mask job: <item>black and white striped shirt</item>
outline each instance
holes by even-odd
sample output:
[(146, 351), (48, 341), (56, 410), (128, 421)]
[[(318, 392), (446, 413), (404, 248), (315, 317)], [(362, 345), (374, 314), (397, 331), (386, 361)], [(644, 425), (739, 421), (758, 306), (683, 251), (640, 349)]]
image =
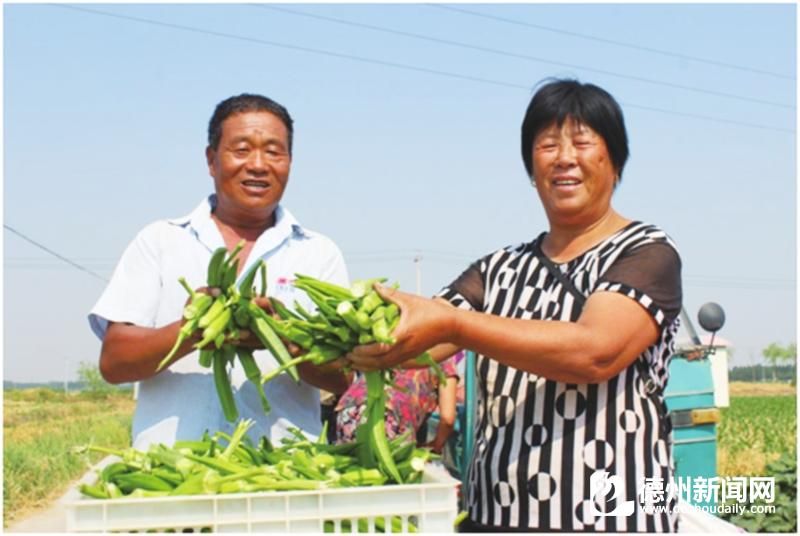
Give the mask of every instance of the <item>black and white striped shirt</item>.
[[(479, 524), (508, 529), (580, 531), (676, 531), (676, 512), (648, 513), (641, 508), (637, 496), (645, 479), (660, 478), (669, 483), (673, 475), (671, 427), (660, 391), (648, 395), (643, 378), (645, 372), (662, 390), (666, 383), (681, 304), (680, 259), (672, 240), (658, 227), (634, 221), (621, 230), (567, 263), (556, 265), (584, 297), (600, 291), (619, 292), (640, 303), (654, 317), (660, 330), (659, 340), (617, 376), (600, 384), (566, 384), (518, 370), (478, 353), (476, 364), (478, 392), (476, 438), (469, 470), (467, 497), (470, 520)], [(477, 261), (439, 295), (459, 307), (511, 318), (574, 321), (581, 315), (576, 299), (535, 256), (543, 236), (533, 241), (497, 251)], [(607, 473), (614, 485), (590, 496), (591, 475)], [(635, 501), (633, 514), (623, 515), (627, 501)]]

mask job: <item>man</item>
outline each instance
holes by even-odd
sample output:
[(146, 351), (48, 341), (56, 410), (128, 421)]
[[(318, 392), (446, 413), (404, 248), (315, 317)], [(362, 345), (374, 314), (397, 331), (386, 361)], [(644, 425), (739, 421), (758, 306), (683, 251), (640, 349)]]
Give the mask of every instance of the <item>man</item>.
[[(103, 342), (100, 359), (101, 374), (111, 383), (140, 381), (137, 406), (133, 422), (133, 446), (141, 450), (158, 441), (170, 445), (177, 439), (199, 439), (205, 430), (230, 432), (234, 427), (224, 419), (210, 370), (199, 366), (197, 351), (191, 348), (198, 338), (184, 342), (171, 364), (156, 375), (155, 369), (177, 339), (187, 295), (178, 282), (181, 275), (195, 288), (204, 287), (208, 262), (213, 251), (223, 245), (230, 251), (242, 239), (246, 243), (239, 255), (240, 275), (261, 258), (268, 262), (268, 294), (290, 305), (296, 300), (305, 306), (313, 307), (305, 295), (290, 285), (295, 273), (302, 273), (347, 286), (348, 276), (341, 252), (329, 238), (304, 228), (280, 203), (289, 178), (292, 155), (292, 120), (284, 106), (260, 95), (244, 94), (226, 99), (217, 106), (209, 124), (206, 157), (215, 192), (185, 217), (154, 222), (140, 231), (124, 253), (107, 288), (89, 315), (90, 326)], [(249, 433), (255, 440), (264, 434), (274, 440), (288, 436), (287, 427), (296, 426), (313, 436), (321, 432), (319, 388), (342, 393), (348, 384), (341, 372), (319, 369), (308, 364), (297, 368), (304, 381), (299, 385), (284, 373), (267, 385), (266, 394), (272, 405), (272, 412), (265, 416), (255, 387), (247, 379), (237, 360), (230, 376), (240, 417), (257, 421)], [(258, 351), (255, 356), (263, 372), (276, 367), (274, 358), (266, 351)], [(253, 348), (264, 348), (252, 334), (235, 343)]]

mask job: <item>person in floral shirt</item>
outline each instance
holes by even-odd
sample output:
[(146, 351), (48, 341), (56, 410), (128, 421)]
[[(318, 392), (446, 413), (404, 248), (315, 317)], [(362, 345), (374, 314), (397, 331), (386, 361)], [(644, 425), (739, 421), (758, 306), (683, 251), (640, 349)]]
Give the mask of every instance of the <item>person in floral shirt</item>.
[[(448, 382), (441, 386), (435, 372), (427, 368), (399, 368), (395, 370), (395, 385), (387, 386), (387, 406), (385, 418), (387, 437), (391, 439), (409, 431), (416, 435), (431, 413), (439, 407), (440, 418), (436, 436), (428, 445), (435, 452), (441, 452), (454, 427), (456, 411), (456, 392), (458, 377), (456, 363), (464, 354), (460, 352), (440, 363)], [(363, 420), (361, 416), (365, 413), (367, 392), (364, 375), (358, 375), (347, 390), (341, 397), (336, 407), (337, 417), (337, 442), (354, 442), (356, 429)]]

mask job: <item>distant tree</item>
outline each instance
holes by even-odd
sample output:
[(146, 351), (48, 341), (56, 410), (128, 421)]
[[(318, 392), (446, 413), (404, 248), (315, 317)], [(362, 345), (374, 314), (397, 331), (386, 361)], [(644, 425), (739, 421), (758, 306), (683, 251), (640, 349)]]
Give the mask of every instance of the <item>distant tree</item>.
[(786, 362), (791, 366), (792, 372), (792, 382), (796, 382), (796, 364), (797, 360), (796, 343), (791, 343), (784, 349), (784, 353), (783, 357)]
[(102, 376), (97, 365), (89, 362), (80, 362), (77, 373), (80, 381), (83, 385), (85, 390), (90, 396), (98, 398), (106, 398), (113, 390), (113, 386), (105, 381)]
[(772, 365), (773, 377), (773, 381), (777, 381), (776, 369), (778, 361), (784, 360), (785, 350), (779, 344), (772, 342), (767, 347), (762, 350), (762, 354), (767, 361)]

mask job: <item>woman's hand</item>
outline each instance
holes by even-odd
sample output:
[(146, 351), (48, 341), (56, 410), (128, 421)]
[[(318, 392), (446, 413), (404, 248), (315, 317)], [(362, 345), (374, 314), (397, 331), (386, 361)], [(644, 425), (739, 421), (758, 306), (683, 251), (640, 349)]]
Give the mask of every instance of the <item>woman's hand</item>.
[(392, 345), (378, 343), (356, 347), (345, 357), (352, 362), (354, 368), (364, 371), (380, 370), (393, 367), (404, 361), (416, 357), (437, 344), (448, 340), (454, 330), (456, 309), (443, 300), (425, 298), (384, 287), (376, 284), (374, 288), (384, 299), (397, 304), (400, 310), (400, 322), (390, 335), (396, 339), (396, 343)]

